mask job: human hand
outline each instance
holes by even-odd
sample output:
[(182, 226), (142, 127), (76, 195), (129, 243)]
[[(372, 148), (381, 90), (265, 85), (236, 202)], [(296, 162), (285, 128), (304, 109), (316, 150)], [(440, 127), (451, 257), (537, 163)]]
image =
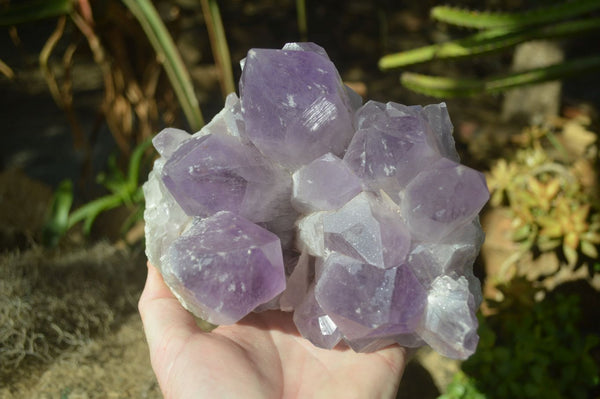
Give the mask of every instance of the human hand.
[(192, 315), (184, 309), (165, 284), (158, 270), (149, 263), (147, 282), (138, 304), (150, 351), (151, 363), (165, 398), (170, 399), (201, 398), (217, 399), (222, 398), (278, 398), (394, 398), (404, 369), (407, 357), (405, 349), (396, 345), (368, 354), (356, 353), (346, 347), (329, 350), (318, 348), (300, 336), (292, 320), (292, 314), (279, 311), (252, 313), (234, 325), (219, 326), (211, 332), (205, 332), (197, 326)]

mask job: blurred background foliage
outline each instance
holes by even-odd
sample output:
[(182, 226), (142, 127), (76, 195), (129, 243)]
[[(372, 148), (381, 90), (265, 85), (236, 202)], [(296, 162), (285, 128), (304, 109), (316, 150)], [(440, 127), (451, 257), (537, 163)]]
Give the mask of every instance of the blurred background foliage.
[[(600, 3), (595, 0), (574, 0), (554, 3), (519, 12), (504, 12), (478, 11), (445, 6), (437, 6), (431, 9), (431, 16), (441, 22), (459, 27), (478, 29), (477, 33), (461, 38), (385, 56), (379, 60), (379, 67), (383, 70), (398, 68), (438, 59), (448, 60), (478, 56), (503, 50), (527, 41), (571, 37), (579, 39), (588, 33), (600, 30), (600, 18), (590, 16), (589, 12), (600, 9)], [(504, 91), (509, 88), (559, 79), (576, 74), (600, 70), (600, 58), (597, 54), (583, 57), (571, 59), (538, 68), (504, 74), (503, 76), (480, 79), (472, 78), (452, 78), (404, 72), (401, 77), (401, 83), (412, 90), (437, 97), (468, 96), (484, 92), (493, 93)]]
[[(382, 101), (424, 104), (462, 95), (470, 98), (447, 100), (455, 126), (455, 137), (463, 162), (485, 172), (492, 197), (481, 218), (488, 237), (474, 270), (484, 283), (485, 300), (480, 315), (480, 348), (474, 356), (461, 365), (447, 366), (442, 359), (427, 369), (434, 389), (425, 395), (421, 379), (412, 384), (421, 388), (410, 397), (410, 365), (398, 398), (493, 398), (577, 398), (600, 397), (599, 381), (600, 215), (598, 132), (599, 85), (592, 83), (600, 68), (600, 3), (596, 0), (523, 1), (519, 0), (454, 1), (442, 6), (438, 2), (350, 1), (342, 7), (333, 1), (105, 0), (0, 0), (0, 79), (7, 130), (0, 187), (2, 260), (0, 310), (0, 377), (9, 382), (23, 380), (27, 366), (49, 362), (68, 348), (81, 347), (87, 338), (109, 333), (117, 314), (135, 311), (130, 300), (143, 283), (134, 267), (104, 268), (103, 252), (122, 262), (127, 262), (113, 248), (126, 248), (131, 259), (143, 249), (143, 197), (140, 189), (156, 155), (149, 141), (163, 127), (174, 126), (197, 132), (221, 107), (228, 92), (233, 91), (240, 72), (236, 65), (250, 47), (280, 47), (287, 41), (310, 40), (324, 46), (340, 70), (343, 79), (364, 97)], [(16, 113), (25, 114), (43, 132), (50, 116), (69, 126), (70, 137), (44, 149), (46, 137), (27, 131), (33, 125), (19, 121)], [(517, 66), (517, 55), (529, 44), (547, 43), (560, 54), (553, 61)], [(75, 249), (100, 241), (110, 242), (94, 252), (93, 259), (64, 262), (63, 253), (79, 253)], [(46, 154), (40, 164), (12, 154), (25, 146)], [(53, 324), (46, 323), (31, 310), (42, 308), (45, 299), (56, 310), (45, 309)], [(109, 286), (120, 286), (130, 299), (113, 298)], [(60, 282), (39, 275), (60, 266)], [(524, 54), (527, 61), (544, 58), (535, 46)], [(51, 191), (12, 169), (16, 168), (52, 186)], [(65, 308), (82, 310), (77, 318), (66, 317)], [(53, 109), (40, 99), (49, 93), (55, 105)], [(449, 378), (436, 376), (436, 370), (451, 370)], [(513, 89), (549, 80), (554, 83)], [(427, 363), (419, 355), (412, 364)], [(84, 274), (76, 265), (90, 265)]]

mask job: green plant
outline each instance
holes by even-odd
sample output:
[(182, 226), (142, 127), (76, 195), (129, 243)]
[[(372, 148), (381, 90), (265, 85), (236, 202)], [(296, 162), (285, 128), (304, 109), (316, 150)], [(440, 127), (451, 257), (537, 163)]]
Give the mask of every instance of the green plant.
[[(464, 38), (384, 56), (379, 61), (379, 69), (386, 70), (436, 60), (449, 60), (468, 57), (475, 57), (483, 54), (500, 51), (530, 40), (559, 38), (573, 36), (579, 36), (600, 29), (600, 19), (586, 16), (565, 22), (565, 18), (578, 17), (600, 8), (600, 2), (593, 0), (575, 0), (520, 13), (496, 13), (467, 11), (444, 6), (434, 7), (431, 11), (431, 16), (439, 21), (462, 27), (480, 29), (481, 31)], [(483, 79), (460, 78), (459, 79), (406, 72), (401, 75), (401, 83), (411, 90), (425, 94), (440, 97), (467, 96), (482, 93), (496, 93), (513, 87), (559, 79), (573, 75), (600, 69), (600, 56), (589, 56), (541, 68)]]
[(235, 87), (229, 50), (221, 17), (217, 1), (215, 0), (201, 0), (202, 9), (204, 14), (207, 26), (213, 54), (217, 66), (220, 72), (220, 79), (222, 94), (224, 98), (230, 93), (235, 91)]
[(83, 222), (83, 230), (85, 234), (89, 234), (93, 224), (99, 214), (121, 206), (127, 206), (130, 210), (130, 217), (123, 223), (122, 232), (126, 231), (134, 222), (142, 218), (144, 203), (143, 191), (139, 181), (140, 174), (144, 160), (144, 154), (151, 144), (151, 140), (147, 140), (135, 148), (129, 160), (127, 175), (123, 174), (117, 166), (115, 156), (109, 160), (107, 175), (103, 173), (98, 176), (98, 180), (110, 193), (91, 201), (71, 212), (70, 211), (73, 200), (73, 189), (71, 181), (63, 181), (55, 192), (46, 224), (44, 230), (44, 243), (49, 246), (54, 246), (66, 232), (78, 223)]
[(562, 295), (548, 296), (542, 302), (536, 302), (533, 298), (534, 290), (520, 292), (519, 296), (510, 295), (510, 285), (503, 288), (506, 297), (513, 300), (500, 303), (491, 303), (491, 307), (496, 309), (497, 313), (487, 317), (479, 316), (480, 324), (479, 330), (480, 340), (477, 352), (462, 365), (463, 371), (474, 380), (477, 388), (489, 398), (568, 398), (573, 399), (588, 398), (591, 390), (599, 384), (599, 369), (591, 352), (600, 345), (600, 340), (596, 334), (582, 332), (579, 326), (581, 315), (579, 297)]
[(562, 130), (547, 126), (527, 128), (521, 135), (514, 138), (515, 144), (522, 146), (512, 160), (500, 159), (494, 163), (486, 178), (491, 194), (490, 205), (494, 207), (507, 206), (510, 210), (512, 217), (512, 239), (520, 244), (520, 250), (504, 264), (504, 270), (527, 252), (556, 252), (571, 266), (581, 264), (586, 260), (591, 272), (594, 273), (593, 263), (598, 262), (600, 241), (600, 207), (595, 192), (595, 184), (590, 185), (584, 182), (584, 178), (590, 177), (588, 172), (580, 173), (578, 168), (585, 164), (593, 171), (593, 159), (588, 159), (584, 156), (577, 159), (570, 159), (565, 149), (560, 143), (565, 141)]
[(150, 0), (122, 0), (123, 2), (136, 18), (142, 27), (146, 35), (156, 52), (158, 58), (162, 61), (170, 81), (175, 91), (178, 101), (182, 108), (187, 118), (189, 124), (193, 131), (199, 130), (204, 124), (203, 118), (199, 108), (198, 100), (195, 95), (192, 83), (187, 70), (172, 39), (154, 6)]
[[(72, 181), (64, 181), (57, 188), (44, 232), (44, 243), (55, 246), (63, 233), (81, 221), (85, 232), (89, 233), (92, 224), (99, 213), (123, 205), (135, 210), (125, 226), (141, 215), (143, 198), (138, 182), (138, 175), (143, 153), (150, 144), (149, 137), (164, 123), (172, 123), (179, 107), (183, 112), (192, 131), (198, 131), (204, 122), (189, 74), (171, 36), (152, 2), (148, 0), (106, 0), (92, 3), (87, 0), (28, 0), (20, 3), (10, 2), (0, 9), (0, 26), (18, 26), (47, 18), (56, 18), (56, 28), (48, 38), (39, 55), (39, 64), (55, 102), (63, 109), (72, 128), (75, 147), (84, 152), (83, 177), (91, 170), (91, 144), (88, 140), (89, 132), (84, 132), (73, 107), (73, 86), (70, 70), (82, 38), (86, 41), (97, 66), (101, 70), (104, 87), (104, 97), (101, 111), (120, 151), (119, 165), (115, 158), (111, 159), (108, 173), (99, 175), (98, 182), (106, 187), (110, 194), (94, 200), (70, 213), (74, 198)], [(223, 72), (227, 93), (234, 90), (228, 50), (216, 1), (208, 0), (205, 18), (211, 27), (211, 41), (214, 45), (215, 58)], [(56, 74), (52, 58), (58, 55), (56, 49), (67, 46), (62, 57), (63, 74)], [(20, 76), (0, 60), (0, 71), (11, 78)], [(70, 29), (73, 33), (72, 40), (66, 44), (65, 35)], [(135, 56), (131, 56), (131, 44), (135, 42)], [(161, 77), (163, 68), (167, 79), (164, 83)], [(128, 167), (126, 175), (120, 171)], [(172, 101), (173, 93), (177, 101)]]
[[(15, 4), (11, 2), (0, 10), (0, 26), (16, 26), (37, 21), (46, 18), (57, 18), (57, 25), (39, 55), (40, 66), (51, 93), (57, 104), (65, 111), (73, 131), (75, 144), (89, 155), (90, 151), (87, 135), (83, 132), (73, 108), (73, 85), (70, 72), (75, 54), (80, 46), (77, 37), (69, 43), (62, 57), (63, 81), (59, 83), (50, 61), (59, 42), (63, 37), (69, 22), (76, 28), (75, 32), (86, 40), (95, 62), (102, 73), (104, 88), (103, 114), (121, 152), (128, 157), (132, 147), (149, 137), (158, 127), (159, 115), (157, 108), (162, 96), (169, 97), (172, 89), (191, 129), (198, 130), (203, 126), (203, 119), (189, 74), (170, 35), (152, 3), (147, 0), (107, 0), (91, 4), (88, 0), (30, 0)], [(140, 24), (141, 30), (136, 26), (130, 27), (131, 22), (121, 3), (130, 11)], [(163, 66), (171, 88), (161, 88), (160, 75)], [(18, 77), (9, 66), (2, 62), (0, 70), (7, 76)], [(136, 41), (136, 57), (129, 57), (127, 45)], [(162, 115), (169, 114), (163, 110)]]
[(461, 371), (459, 371), (454, 375), (452, 380), (446, 389), (446, 393), (438, 397), (438, 399), (487, 399), (477, 388), (473, 379), (469, 377)]

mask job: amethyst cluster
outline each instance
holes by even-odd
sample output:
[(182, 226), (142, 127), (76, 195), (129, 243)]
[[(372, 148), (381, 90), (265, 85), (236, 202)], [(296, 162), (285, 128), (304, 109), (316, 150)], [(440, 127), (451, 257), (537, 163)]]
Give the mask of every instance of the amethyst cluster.
[(366, 102), (342, 83), (338, 72), (322, 48), (312, 43), (289, 43), (282, 50), (251, 49), (242, 64), (239, 99), (234, 92), (227, 97), (224, 109), (202, 130), (192, 135), (178, 129), (165, 129), (152, 140), (160, 156), (144, 187), (147, 205), (145, 213), (148, 260), (160, 269), (168, 285), (186, 308), (199, 317), (216, 324), (233, 324), (250, 312), (277, 309), (294, 312), (293, 319), (300, 333), (318, 347), (332, 348), (342, 341), (358, 352), (373, 351), (394, 343), (413, 348), (427, 344), (445, 356), (464, 359), (474, 352), (478, 341), (475, 312), (481, 301), (481, 287), (471, 268), (484, 238), (477, 216), (489, 196), (483, 174), (460, 164), (452, 136), (452, 127), (445, 104), (412, 107), (394, 103)]

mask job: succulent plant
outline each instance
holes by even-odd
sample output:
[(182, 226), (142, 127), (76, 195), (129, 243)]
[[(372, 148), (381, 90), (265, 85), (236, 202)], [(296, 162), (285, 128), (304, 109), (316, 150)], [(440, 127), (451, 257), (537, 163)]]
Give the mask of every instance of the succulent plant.
[(564, 148), (560, 147), (560, 130), (555, 133), (550, 126), (526, 128), (513, 142), (522, 147), (516, 153), (513, 160), (500, 159), (495, 162), (487, 176), (488, 186), (491, 193), (491, 206), (507, 206), (512, 212), (512, 239), (522, 245), (522, 253), (533, 250), (537, 252), (556, 251), (565, 263), (572, 266), (582, 264), (586, 257), (598, 263), (600, 240), (600, 208), (594, 194), (594, 188), (581, 182), (582, 175), (578, 170), (583, 159), (568, 161), (563, 160)]

